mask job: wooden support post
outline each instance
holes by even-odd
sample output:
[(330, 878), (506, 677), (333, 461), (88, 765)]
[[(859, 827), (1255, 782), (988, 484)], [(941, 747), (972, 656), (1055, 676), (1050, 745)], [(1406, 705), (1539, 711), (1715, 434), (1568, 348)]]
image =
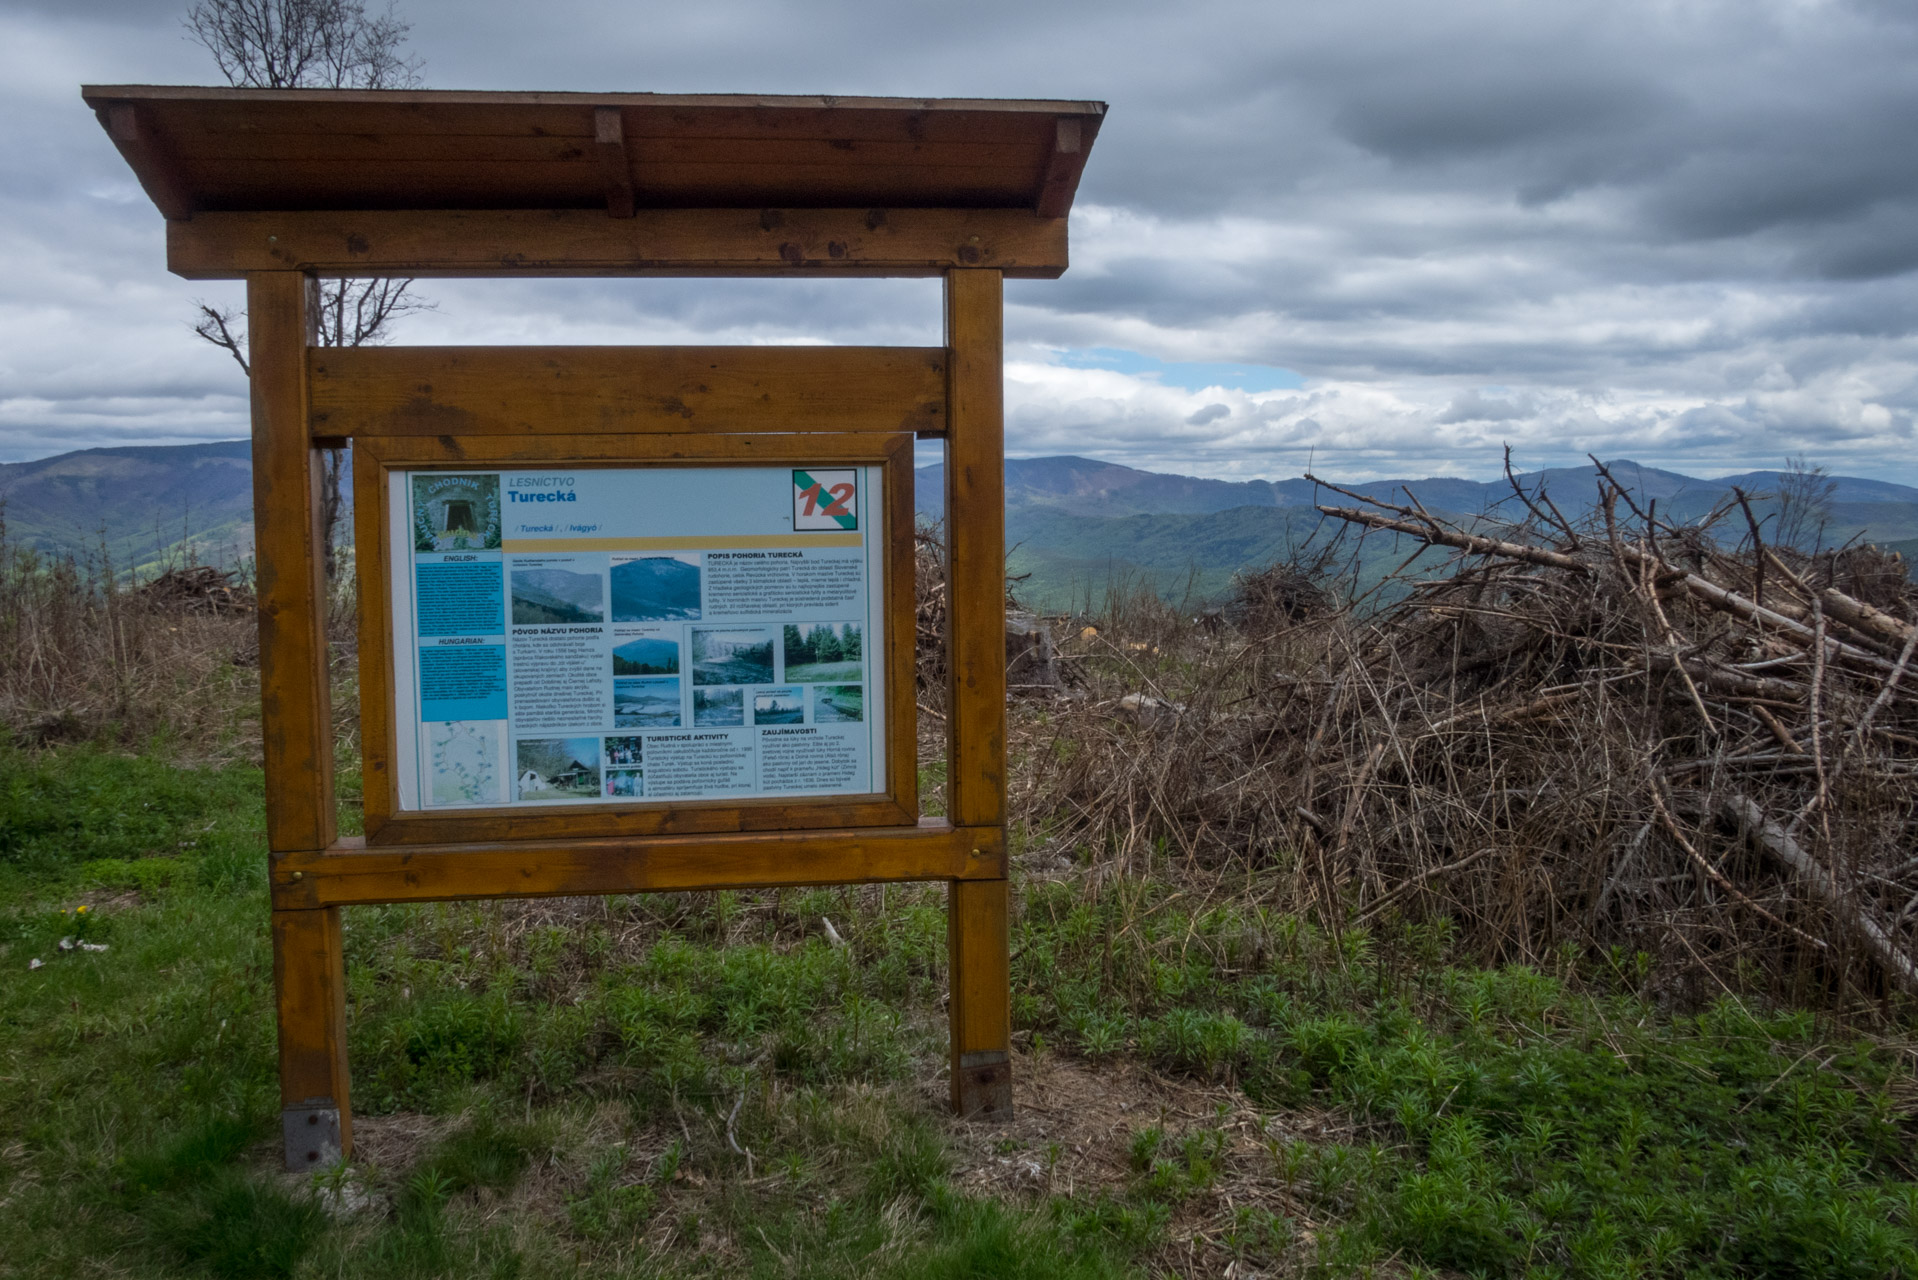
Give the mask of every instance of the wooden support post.
[(1008, 880), (948, 882), (949, 923), (951, 1100), (956, 1116), (1005, 1121), (1013, 1116), (1010, 1050)]
[(272, 852), (322, 850), (335, 838), (334, 752), (325, 628), (326, 598), (323, 546), (322, 461), (308, 428), (307, 346), (316, 308), (308, 297), (313, 282), (297, 272), (252, 274), (248, 279), (257, 591), (268, 840)]
[[(334, 744), (330, 701), (323, 544), (322, 463), (308, 426), (307, 350), (315, 316), (312, 281), (298, 272), (269, 272), (248, 276), (258, 615), (269, 857), (323, 851), (335, 840)], [(283, 1110), (288, 1167), (302, 1169), (351, 1150), (344, 1040), (344, 979), (337, 909), (275, 911), (273, 928)]]
[(351, 1121), (345, 1029), (345, 988), (341, 925), (338, 907), (274, 911), (272, 925), (285, 1165), (289, 1171), (311, 1170), (334, 1162), (351, 1153)]
[[(951, 271), (946, 278), (946, 322), (949, 377), (945, 512), (948, 538), (949, 664), (948, 815), (956, 826), (1005, 827), (1004, 481), (1002, 273), (982, 269)], [(952, 1106), (960, 1116), (999, 1119), (1011, 1117), (1008, 882), (1004, 879), (952, 881), (949, 886), (950, 1061)]]

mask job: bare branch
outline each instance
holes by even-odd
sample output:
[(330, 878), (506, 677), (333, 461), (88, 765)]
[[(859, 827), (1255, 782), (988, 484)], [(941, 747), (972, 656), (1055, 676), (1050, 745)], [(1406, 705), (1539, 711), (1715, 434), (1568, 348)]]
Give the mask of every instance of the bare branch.
[(1316, 508), (1324, 515), (1373, 528), (1407, 534), (1433, 544), (1448, 546), (1474, 554), (1499, 556), (1582, 574), (1591, 572), (1587, 563), (1567, 554), (1449, 530), (1409, 520), (1398, 520), (1355, 509), (1320, 505)]
[[(1576, 551), (1580, 549), (1577, 534), (1554, 506), (1549, 516), (1539, 508), (1535, 499), (1525, 491), (1512, 467), (1511, 448), (1509, 444), (1504, 446), (1503, 469), (1505, 477), (1514, 494), (1532, 515), (1544, 526), (1558, 528), (1568, 541), (1568, 550)], [(1541, 480), (1538, 492), (1538, 498), (1544, 498), (1544, 486)]]
[(184, 22), (193, 39), (207, 48), (230, 85), (258, 88), (409, 88), (419, 85), (422, 60), (403, 51), (410, 25), (399, 19), (392, 6), (373, 16), (359, 0), (195, 0)]
[(208, 342), (227, 351), (239, 365), (243, 373), (250, 377), (250, 370), (245, 353), (246, 338), (243, 331), (236, 333), (235, 328), (245, 313), (236, 309), (218, 310), (203, 301), (197, 303), (201, 318), (193, 325), (195, 333)]
[(354, 347), (381, 344), (390, 339), (391, 324), (403, 316), (433, 309), (433, 304), (410, 292), (413, 279), (382, 279), (327, 281), (322, 284), (318, 320), (318, 345), (333, 347)]
[[(361, 0), (195, 0), (184, 22), (192, 37), (208, 49), (228, 83), (241, 87), (410, 88), (419, 85), (421, 60), (403, 51), (409, 27), (389, 4), (383, 13), (370, 15)], [(432, 305), (409, 292), (413, 280), (376, 279), (328, 282), (322, 287), (317, 316), (320, 346), (363, 346), (387, 341), (391, 322)], [(337, 531), (344, 508), (344, 450), (327, 449), (322, 478), (325, 569), (329, 581), (335, 576)], [(202, 302), (195, 333), (228, 351), (250, 377), (243, 333), (235, 333), (243, 312), (218, 310)]]

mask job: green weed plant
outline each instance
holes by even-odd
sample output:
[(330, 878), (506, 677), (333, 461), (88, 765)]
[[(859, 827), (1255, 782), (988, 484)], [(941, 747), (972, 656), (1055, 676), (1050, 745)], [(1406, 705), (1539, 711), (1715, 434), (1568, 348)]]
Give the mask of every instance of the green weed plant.
[[(1470, 967), (1440, 924), (1329, 933), (1257, 906), (1256, 886), (1225, 886), (1204, 905), (1168, 883), (1142, 878), (1023, 883), (1013, 939), (1015, 1027), (1035, 1053), (1071, 1055), (1096, 1072), (1129, 1063), (1236, 1092), (1267, 1121), (1260, 1177), (1286, 1190), (1300, 1215), (1229, 1198), (1242, 1166), (1225, 1122), (1175, 1127), (1142, 1114), (1117, 1184), (985, 1194), (960, 1190), (961, 1135), (939, 1115), (945, 981), (944, 907), (938, 887), (656, 896), (534, 907), (490, 903), (353, 909), (346, 914), (353, 1086), (364, 1137), (361, 1163), (304, 1177), (281, 1174), (260, 774), (248, 768), (177, 769), (160, 756), (71, 749), (0, 753), (0, 1276), (1107, 1276), (1180, 1273), (1192, 1222), (1206, 1221), (1211, 1261), (1271, 1275), (1874, 1277), (1918, 1274), (1910, 1055), (1901, 1040), (1730, 997), (1697, 1012), (1658, 1009), (1638, 992), (1633, 958), (1567, 956), (1555, 972)], [(1337, 1139), (1299, 1139), (1288, 1116), (1336, 1116)], [(832, 917), (850, 945), (827, 945), (819, 917)], [(77, 931), (107, 951), (60, 950)], [(1011, 1151), (1050, 1169), (1058, 1150)]]

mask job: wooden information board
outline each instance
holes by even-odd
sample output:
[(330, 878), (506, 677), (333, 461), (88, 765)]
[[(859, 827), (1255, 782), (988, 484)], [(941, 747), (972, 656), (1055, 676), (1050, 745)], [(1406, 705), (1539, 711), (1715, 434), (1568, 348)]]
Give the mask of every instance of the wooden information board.
[[(364, 441), (356, 456), (368, 845), (456, 842), (533, 829), (550, 837), (903, 825), (918, 821), (913, 684), (912, 438), (909, 434), (700, 436), (692, 450), (719, 465), (662, 459), (652, 439), (561, 440), (552, 466), (504, 462), (485, 440), (456, 441), (457, 465), (440, 441)], [(845, 499), (807, 497), (819, 475), (844, 488)]]
[[(187, 278), (244, 278), (248, 291), (263, 722), (285, 1151), (288, 1168), (309, 1168), (352, 1152), (341, 906), (439, 900), (926, 880), (949, 883), (951, 1104), (960, 1115), (1011, 1114), (1005, 782), (1002, 286), (1006, 277), (1056, 278), (1066, 267), (1066, 215), (1105, 106), (1099, 103), (90, 86), (82, 93), (166, 219), (169, 267)], [(314, 347), (315, 280), (324, 276), (735, 275), (941, 276), (947, 337), (939, 348), (754, 347)], [(943, 440), (948, 572), (948, 813), (922, 818), (915, 786), (913, 442)], [(337, 834), (320, 484), (323, 450), (351, 444), (355, 484), (365, 836)]]

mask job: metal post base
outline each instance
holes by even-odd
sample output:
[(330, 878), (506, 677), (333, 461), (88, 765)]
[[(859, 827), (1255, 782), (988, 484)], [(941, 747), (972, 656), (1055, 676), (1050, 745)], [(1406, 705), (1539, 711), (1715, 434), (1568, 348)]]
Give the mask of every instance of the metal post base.
[(285, 1107), (282, 1112), (285, 1162), (288, 1171), (313, 1170), (337, 1163), (342, 1157), (340, 1114), (329, 1099), (313, 1099), (306, 1105)]
[(965, 1053), (960, 1058), (956, 1094), (958, 1115), (964, 1119), (999, 1121), (1010, 1120), (1014, 1113), (1009, 1053), (1001, 1050)]

